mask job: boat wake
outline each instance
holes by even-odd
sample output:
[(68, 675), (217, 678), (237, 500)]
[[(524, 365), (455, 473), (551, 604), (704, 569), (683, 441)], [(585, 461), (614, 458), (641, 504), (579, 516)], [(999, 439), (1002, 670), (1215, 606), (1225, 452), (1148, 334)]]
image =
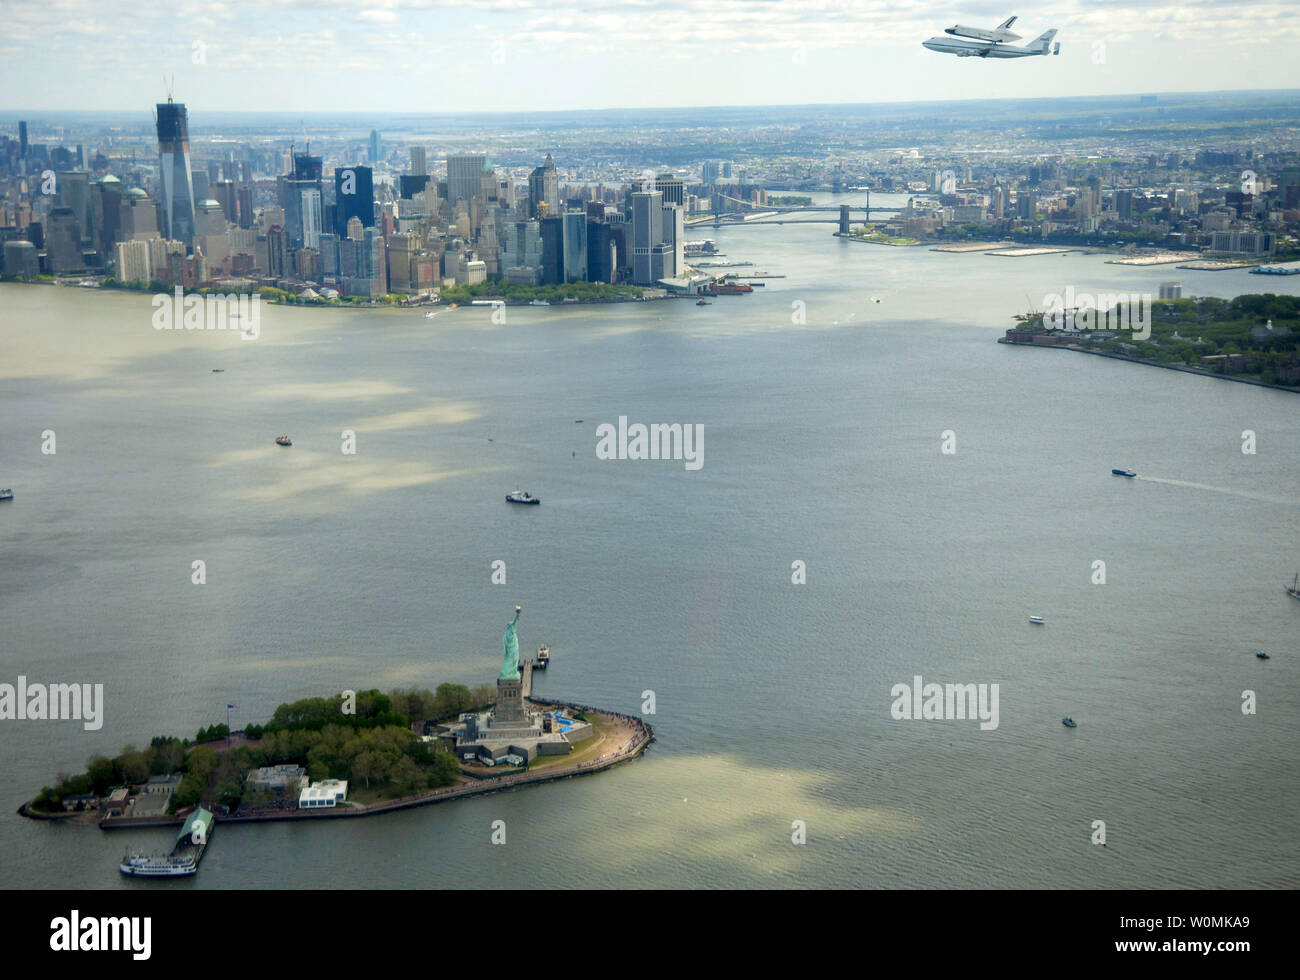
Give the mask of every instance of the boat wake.
[(1229, 488), (1217, 487), (1193, 482), (1149, 476), (1138, 474), (1136, 480), (1209, 491), (1266, 502), (1290, 506), (1300, 506), (1300, 500), (1277, 497)]

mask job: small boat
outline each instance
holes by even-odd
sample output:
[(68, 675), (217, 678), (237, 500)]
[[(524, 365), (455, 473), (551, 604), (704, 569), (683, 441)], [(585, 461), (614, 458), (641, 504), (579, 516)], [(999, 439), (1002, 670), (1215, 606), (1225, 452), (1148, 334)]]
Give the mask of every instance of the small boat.
[(1111, 472), (1115, 475), (1123, 476), (1131, 479), (1137, 475), (1135, 471), (1124, 469), (1113, 468)]
[(548, 667), (550, 654), (549, 645), (543, 644), (538, 648), (537, 659), (535, 665), (535, 669), (540, 669), (544, 670)]
[(1062, 723), (1065, 727), (1072, 728), (1076, 728), (1077, 724), (1071, 717), (1067, 716), (1062, 719)]
[(225, 369), (216, 368), (212, 369), (212, 373), (224, 373)]
[(8, 501), (14, 499), (14, 493), (12, 489), (6, 488), (4, 489), (0, 489), (0, 501)]
[(424, 315), (424, 318), (428, 319), (432, 319), (437, 315), (437, 311), (431, 311), (427, 311)]
[(698, 306), (703, 306), (712, 305), (710, 302), (703, 299), (699, 299), (696, 304)]
[(529, 305), (536, 306), (543, 306), (548, 307), (551, 305), (550, 301), (538, 298), (531, 301)]
[(291, 439), (286, 435), (280, 435), (275, 440), (276, 444), (283, 447), (288, 447), (292, 445)]
[(1256, 653), (1256, 657), (1259, 659), (1264, 660), (1270, 659), (1270, 655), (1265, 652), (1261, 650)]
[(576, 421), (575, 419), (575, 424), (580, 424), (584, 422), (584, 420), (582, 419), (577, 419)]
[(1293, 597), (1293, 598), (1300, 599), (1300, 574), (1297, 574), (1292, 586), (1286, 588), (1287, 593)]
[(540, 499), (533, 496), (528, 492), (517, 489), (506, 496), (506, 501), (511, 503), (536, 505), (540, 504)]
[(1028, 618), (1031, 624), (1043, 625), (1045, 622), (1044, 617), (1031, 615)]

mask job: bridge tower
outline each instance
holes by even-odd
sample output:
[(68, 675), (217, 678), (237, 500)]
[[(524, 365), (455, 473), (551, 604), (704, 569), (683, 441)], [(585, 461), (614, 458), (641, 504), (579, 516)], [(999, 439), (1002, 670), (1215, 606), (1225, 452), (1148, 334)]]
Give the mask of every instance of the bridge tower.
[(839, 234), (844, 235), (848, 235), (850, 226), (850, 205), (841, 205), (839, 216)]

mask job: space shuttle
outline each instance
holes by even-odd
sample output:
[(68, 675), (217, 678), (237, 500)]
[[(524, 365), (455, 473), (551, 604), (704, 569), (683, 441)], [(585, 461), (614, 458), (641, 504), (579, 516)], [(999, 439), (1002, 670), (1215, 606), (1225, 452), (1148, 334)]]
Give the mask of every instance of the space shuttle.
[(1018, 40), (1022, 37), (1008, 29), (1016, 20), (1017, 16), (1011, 16), (992, 30), (970, 27), (958, 24), (945, 29), (945, 33), (956, 36), (991, 42), (1006, 42)]

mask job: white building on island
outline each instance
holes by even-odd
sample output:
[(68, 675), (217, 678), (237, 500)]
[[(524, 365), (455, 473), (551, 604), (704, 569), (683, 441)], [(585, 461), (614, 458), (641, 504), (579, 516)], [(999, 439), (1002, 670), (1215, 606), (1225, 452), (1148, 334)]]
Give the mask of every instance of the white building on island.
[(299, 809), (312, 809), (326, 807), (334, 807), (346, 799), (348, 784), (346, 780), (319, 780), (314, 784), (306, 786), (300, 792), (298, 802)]

